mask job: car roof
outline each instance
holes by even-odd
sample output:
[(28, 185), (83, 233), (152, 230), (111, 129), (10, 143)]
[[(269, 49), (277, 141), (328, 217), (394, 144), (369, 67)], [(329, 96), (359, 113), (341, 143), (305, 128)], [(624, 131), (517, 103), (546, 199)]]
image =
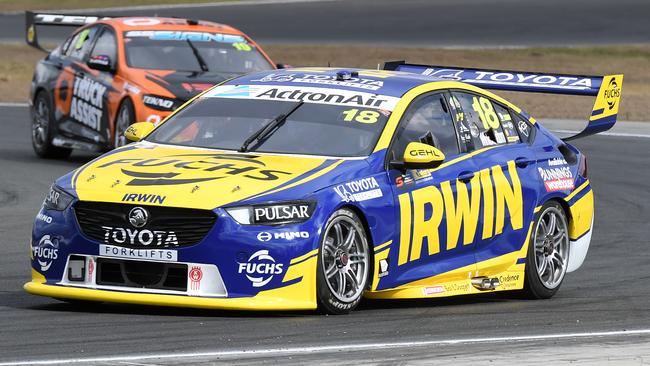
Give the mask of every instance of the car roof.
[(99, 21), (101, 23), (113, 26), (117, 31), (144, 30), (160, 30), (183, 31), (215, 32), (242, 35), (245, 33), (231, 26), (214, 22), (199, 20), (191, 20), (180, 18), (152, 17), (119, 17), (117, 18), (106, 18)]
[[(448, 81), (450, 80), (404, 72), (351, 68), (294, 68), (278, 70), (272, 70), (248, 74), (231, 80), (226, 84), (249, 85), (282, 86), (296, 86), (326, 88), (330, 89), (372, 93), (396, 97), (400, 97), (413, 88), (427, 83)], [(357, 72), (358, 76), (353, 75), (347, 80), (337, 79), (337, 74), (351, 74)]]

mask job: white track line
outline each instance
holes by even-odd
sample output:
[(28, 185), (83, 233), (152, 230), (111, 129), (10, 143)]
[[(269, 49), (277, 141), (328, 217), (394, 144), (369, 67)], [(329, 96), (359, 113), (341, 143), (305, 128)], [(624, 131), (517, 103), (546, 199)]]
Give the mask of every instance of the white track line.
[(392, 348), (403, 348), (429, 346), (462, 345), (467, 344), (517, 342), (551, 340), (556, 340), (572, 338), (576, 339), (631, 336), (650, 335), (650, 329), (634, 330), (557, 334), (483, 338), (475, 338), (404, 342), (369, 343), (361, 344), (345, 344), (341, 345), (262, 349), (250, 350), (234, 350), (188, 353), (172, 353), (146, 354), (127, 356), (105, 357), (72, 358), (66, 359), (34, 360), (11, 362), (1, 362), (0, 366), (41, 365), (54, 365), (76, 363), (105, 362), (109, 363), (161, 359), (181, 359), (185, 360), (209, 357), (213, 358), (222, 357), (242, 357), (266, 355), (270, 356), (299, 354), (306, 353), (320, 353), (362, 350), (368, 350)]
[(29, 106), (28, 103), (24, 102), (0, 102), (0, 107), (27, 107)]

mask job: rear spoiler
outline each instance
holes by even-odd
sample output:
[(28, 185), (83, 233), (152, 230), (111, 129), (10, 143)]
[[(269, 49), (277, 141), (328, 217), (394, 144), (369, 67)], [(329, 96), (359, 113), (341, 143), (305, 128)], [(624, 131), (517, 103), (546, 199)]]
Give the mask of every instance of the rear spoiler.
[(41, 46), (38, 41), (37, 26), (67, 26), (78, 27), (93, 23), (99, 20), (109, 18), (109, 17), (93, 15), (78, 15), (62, 14), (40, 13), (36, 13), (29, 11), (25, 11), (25, 20), (26, 40), (27, 44), (42, 51), (49, 52), (49, 51)]
[(566, 141), (599, 133), (610, 129), (616, 123), (623, 82), (623, 75), (588, 76), (582, 75), (554, 74), (516, 71), (496, 70), (408, 64), (404, 61), (391, 61), (384, 64), (384, 70), (389, 70), (413, 73), (428, 76), (434, 78), (458, 81), (488, 89), (503, 90), (521, 92), (533, 92), (572, 95), (596, 96), (595, 103), (586, 127), (580, 132), (575, 135), (562, 139)]

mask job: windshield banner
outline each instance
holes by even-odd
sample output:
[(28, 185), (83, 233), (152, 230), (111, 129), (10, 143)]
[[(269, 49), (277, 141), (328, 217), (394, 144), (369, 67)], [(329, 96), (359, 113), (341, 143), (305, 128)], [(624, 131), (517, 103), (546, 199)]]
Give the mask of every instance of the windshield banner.
[(125, 37), (130, 38), (134, 38), (138, 37), (143, 38), (148, 38), (152, 40), (165, 41), (185, 41), (189, 40), (193, 42), (208, 42), (231, 43), (247, 43), (246, 39), (242, 36), (236, 35), (206, 32), (184, 31), (156, 31), (146, 30), (144, 31), (131, 31), (125, 32)]
[(400, 98), (370, 93), (324, 88), (284, 86), (242, 85), (223, 85), (215, 88), (206, 93), (203, 97), (213, 98), (260, 99), (284, 101), (299, 102), (352, 106), (385, 110), (392, 111), (395, 107)]

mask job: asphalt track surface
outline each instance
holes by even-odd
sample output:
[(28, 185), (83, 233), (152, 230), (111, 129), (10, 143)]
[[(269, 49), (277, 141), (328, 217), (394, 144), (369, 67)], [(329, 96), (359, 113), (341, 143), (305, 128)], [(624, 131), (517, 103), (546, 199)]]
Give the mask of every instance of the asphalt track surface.
[[(488, 354), (512, 355), (513, 349), (529, 350), (532, 360), (538, 347), (546, 345), (556, 352), (560, 347), (575, 344), (586, 348), (586, 357), (610, 352), (621, 357), (621, 345), (636, 344), (650, 352), (650, 334), (642, 332), (631, 337), (600, 340), (596, 337), (545, 340), (541, 338), (515, 340), (511, 338), (557, 334), (650, 329), (649, 243), (650, 233), (650, 194), (647, 187), (650, 180), (649, 139), (636, 137), (594, 136), (575, 142), (588, 157), (590, 177), (596, 198), (595, 233), (586, 262), (580, 270), (567, 276), (558, 294), (551, 300), (531, 301), (502, 296), (465, 297), (445, 300), (389, 301), (364, 301), (359, 309), (347, 316), (326, 316), (308, 312), (259, 313), (210, 311), (109, 304), (81, 307), (23, 293), (22, 285), (29, 280), (28, 241), (33, 220), (40, 207), (44, 194), (54, 179), (91, 159), (93, 155), (75, 153), (68, 161), (40, 160), (32, 152), (29, 137), (28, 110), (23, 107), (2, 107), (0, 111), (0, 304), (0, 363), (13, 361), (125, 356), (182, 352), (213, 352), (202, 359), (185, 357), (160, 360), (173, 364), (203, 362), (246, 363), (274, 360), (280, 363), (305, 363), (323, 359), (324, 355), (307, 353), (302, 347), (333, 346), (331, 361), (344, 359), (358, 363), (420, 361), (444, 355), (463, 362)], [(362, 350), (336, 350), (340, 346), (430, 341), (425, 345), (410, 344), (396, 350), (383, 346)], [(267, 350), (288, 347), (295, 349), (276, 355), (252, 354), (243, 359), (239, 350)], [(475, 344), (446, 344), (450, 340), (487, 338), (506, 338)], [(104, 365), (118, 362), (95, 362)]]
[[(398, 46), (455, 47), (551, 46), (650, 43), (650, 28), (648, 24), (650, 0), (492, 0), (488, 2), (481, 0), (349, 0), (345, 1), (322, 1), (286, 4), (268, 4), (215, 6), (166, 9), (132, 10), (101, 13), (109, 15), (149, 15), (172, 16), (217, 21), (238, 27), (262, 44), (268, 43), (369, 44)], [(24, 16), (20, 14), (0, 15), (0, 41), (24, 42)], [(47, 30), (48, 34), (61, 38), (71, 30)]]

